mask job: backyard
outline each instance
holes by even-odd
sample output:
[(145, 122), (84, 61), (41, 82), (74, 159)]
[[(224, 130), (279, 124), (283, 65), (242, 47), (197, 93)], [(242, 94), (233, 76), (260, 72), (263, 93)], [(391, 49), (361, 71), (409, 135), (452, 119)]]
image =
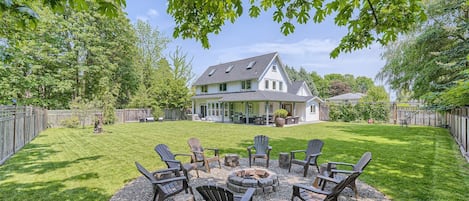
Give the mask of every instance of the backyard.
[(263, 134), (270, 136), (270, 143), (273, 148), (271, 156), (276, 159), (279, 153), (305, 148), (308, 140), (316, 138), (324, 141), (323, 155), (319, 159), (319, 163), (330, 161), (341, 161), (355, 163), (364, 152), (372, 151), (373, 159), (359, 179), (376, 188), (393, 200), (466, 200), (469, 196), (469, 165), (462, 157), (457, 146), (446, 129), (430, 127), (403, 127), (392, 125), (341, 123), (320, 123), (281, 128), (260, 126), (184, 121), (169, 121), (161, 123), (130, 123), (105, 126), (103, 134), (93, 134), (92, 128), (82, 129), (59, 128), (46, 130), (0, 167), (0, 200), (107, 200), (127, 183), (142, 175), (135, 169), (134, 160), (154, 171), (165, 167), (153, 149), (155, 145), (162, 143), (167, 144), (174, 153), (189, 153), (187, 141), (190, 137), (198, 137), (205, 147), (219, 147), (222, 155), (229, 153), (237, 153), (243, 157), (247, 156), (246, 147), (252, 144), (253, 136)]

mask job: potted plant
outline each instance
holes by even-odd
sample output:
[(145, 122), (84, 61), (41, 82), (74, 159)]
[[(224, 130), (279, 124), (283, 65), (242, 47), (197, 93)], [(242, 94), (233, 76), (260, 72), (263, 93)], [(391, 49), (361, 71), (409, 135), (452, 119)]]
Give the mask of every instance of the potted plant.
[(277, 127), (283, 127), (285, 124), (285, 118), (287, 117), (288, 113), (288, 111), (284, 109), (279, 109), (275, 111), (274, 114), (275, 123)]

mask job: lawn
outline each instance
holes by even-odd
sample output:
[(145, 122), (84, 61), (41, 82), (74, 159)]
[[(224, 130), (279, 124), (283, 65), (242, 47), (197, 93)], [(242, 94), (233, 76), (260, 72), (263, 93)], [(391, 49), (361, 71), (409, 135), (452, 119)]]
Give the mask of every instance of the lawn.
[(469, 166), (459, 153), (459, 150), (446, 129), (427, 127), (411, 127), (407, 128), (391, 125), (379, 125), (336, 123), (322, 123), (283, 128), (200, 122), (181, 121), (173, 122), (168, 121), (161, 123), (129, 123), (103, 127), (106, 133), (97, 135), (92, 133), (92, 128), (82, 129), (49, 129), (45, 131), (8, 161), (0, 169), (0, 200), (107, 200), (128, 182), (141, 175), (133, 165), (136, 160), (149, 169), (159, 169), (165, 166), (154, 151), (154, 146), (160, 143), (166, 144), (176, 153), (188, 153), (187, 138), (198, 137), (205, 147), (219, 147), (222, 154), (237, 153), (246, 158), (246, 147), (252, 144), (253, 137), (258, 134), (268, 135), (273, 149), (271, 155), (276, 159), (279, 153), (305, 148), (308, 140), (316, 138), (324, 141), (323, 155), (319, 159), (320, 163), (331, 161), (342, 161), (355, 163), (364, 152), (371, 151), (374, 158), (359, 178), (395, 200), (466, 200), (469, 196)]

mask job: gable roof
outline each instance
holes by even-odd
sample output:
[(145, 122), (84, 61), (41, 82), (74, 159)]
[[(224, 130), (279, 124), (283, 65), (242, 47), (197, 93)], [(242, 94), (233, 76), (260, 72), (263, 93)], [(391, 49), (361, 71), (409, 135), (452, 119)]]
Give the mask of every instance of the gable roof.
[(297, 93), (301, 87), (302, 87), (305, 82), (303, 81), (294, 81), (294, 83), (293, 81), (288, 89), (288, 93), (297, 94)]
[(347, 94), (343, 94), (326, 99), (329, 100), (357, 100), (363, 97), (364, 95), (365, 97), (365, 94), (359, 93), (345, 93)]
[[(272, 61), (278, 54), (277, 52), (267, 54), (243, 59), (220, 64), (208, 67), (205, 71), (193, 84), (193, 86), (204, 85), (210, 84), (227, 82), (241, 80), (246, 80), (259, 79), (262, 74), (268, 66)], [(251, 62), (255, 61), (251, 68), (246, 68)], [(230, 70), (226, 70), (232, 66)]]

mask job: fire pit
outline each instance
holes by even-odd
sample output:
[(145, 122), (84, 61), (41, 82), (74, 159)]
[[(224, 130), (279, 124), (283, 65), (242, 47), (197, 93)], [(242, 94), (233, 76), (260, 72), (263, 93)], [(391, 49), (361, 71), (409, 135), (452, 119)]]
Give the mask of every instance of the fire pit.
[(275, 191), (277, 191), (279, 184), (278, 178), (276, 174), (272, 172), (265, 169), (255, 168), (248, 168), (234, 171), (229, 174), (227, 182), (227, 187), (231, 190), (238, 193), (243, 193), (249, 188), (256, 188), (255, 194), (265, 193), (269, 193)]

